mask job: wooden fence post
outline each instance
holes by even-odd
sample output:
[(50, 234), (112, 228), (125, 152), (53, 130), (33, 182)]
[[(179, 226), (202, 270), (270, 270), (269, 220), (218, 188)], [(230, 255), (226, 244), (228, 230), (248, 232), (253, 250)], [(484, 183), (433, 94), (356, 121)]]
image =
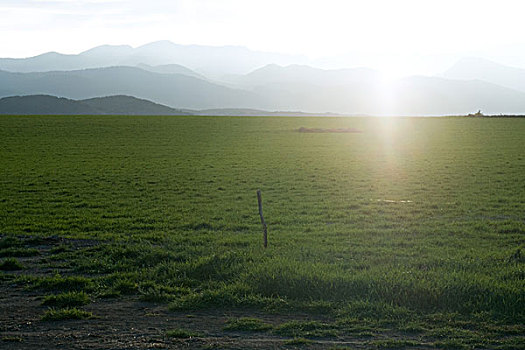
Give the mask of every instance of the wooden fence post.
[(260, 217), (263, 228), (263, 242), (264, 248), (266, 248), (268, 243), (267, 238), (267, 226), (264, 219), (263, 215), (262, 206), (262, 201), (261, 190), (257, 190), (257, 194), (259, 213)]

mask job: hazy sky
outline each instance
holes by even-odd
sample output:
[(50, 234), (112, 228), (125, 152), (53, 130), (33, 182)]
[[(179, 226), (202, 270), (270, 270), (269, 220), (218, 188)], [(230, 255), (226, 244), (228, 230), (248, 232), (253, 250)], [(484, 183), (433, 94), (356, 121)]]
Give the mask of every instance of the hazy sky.
[(147, 0), (0, 0), (0, 57), (26, 57), (49, 51), (76, 53), (101, 44), (127, 44), (135, 46), (158, 40), (168, 40), (183, 44), (226, 45), (241, 45), (256, 50), (301, 54), (314, 58), (339, 57), (322, 61), (342, 65), (361, 65), (370, 59), (370, 65), (393, 70), (406, 70), (445, 57), (481, 55), (497, 57), (502, 56), (500, 60), (519, 65), (520, 59), (525, 60), (525, 31), (523, 23), (525, 0), (395, 0), (325, 0), (319, 1), (297, 0)]

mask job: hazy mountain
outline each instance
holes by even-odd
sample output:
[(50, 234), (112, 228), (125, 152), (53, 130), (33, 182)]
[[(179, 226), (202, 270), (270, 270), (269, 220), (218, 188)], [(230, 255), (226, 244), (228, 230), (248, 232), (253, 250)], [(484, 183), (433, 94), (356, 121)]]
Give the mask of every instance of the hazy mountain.
[(63, 71), (98, 66), (94, 63), (88, 63), (84, 60), (78, 58), (78, 55), (67, 55), (54, 52), (49, 52), (37, 56), (26, 58), (0, 58), (0, 70), (3, 70), (13, 72), (36, 72), (60, 70), (65, 70)]
[(98, 114), (98, 111), (92, 107), (73, 100), (46, 95), (34, 95), (32, 96), (13, 96), (0, 99), (0, 114), (25, 115), (69, 115)]
[(296, 55), (290, 55), (253, 51), (241, 46), (224, 46), (218, 47), (198, 45), (183, 45), (175, 44), (169, 41), (159, 41), (144, 45), (135, 49), (135, 55), (139, 57), (147, 57), (150, 63), (148, 64), (159, 65), (172, 63), (176, 63), (214, 77), (226, 74), (245, 74), (255, 69), (270, 63), (274, 63), (284, 65), (288, 64), (305, 62), (307, 58)]
[(225, 74), (243, 74), (270, 63), (284, 64), (305, 63), (306, 57), (253, 51), (244, 47), (232, 46), (225, 46), (219, 47), (195, 45), (183, 45), (175, 44), (169, 41), (158, 41), (135, 48), (128, 46), (116, 46), (106, 45), (93, 48), (76, 55), (66, 55), (52, 52), (28, 58), (15, 59), (9, 58), (0, 58), (0, 70), (15, 72), (36, 72), (74, 70), (114, 66), (135, 66), (142, 64), (153, 66), (178, 64), (199, 72), (216, 76), (221, 76)]
[(210, 116), (340, 116), (340, 114), (330, 113), (309, 113), (297, 111), (270, 111), (255, 109), (247, 109), (234, 108), (230, 109), (212, 109), (193, 111), (192, 112), (197, 115)]
[(461, 60), (444, 73), (444, 77), (454, 79), (458, 79), (471, 80), (475, 79), (482, 80), (496, 84), (525, 92), (525, 69), (516, 68), (503, 65), (480, 58), (466, 58)]
[(0, 97), (5, 96), (12, 96), (17, 94), (16, 91), (7, 89), (8, 88), (0, 88)]
[(20, 95), (46, 94), (75, 99), (82, 99), (112, 95), (128, 95), (146, 99), (177, 108), (189, 108), (197, 109), (234, 107), (239, 108), (260, 108), (257, 96), (250, 92), (232, 89), (182, 74), (159, 74), (132, 67), (112, 67), (106, 68), (66, 71), (31, 73), (15, 73), (0, 71), (0, 90), (4, 89)]
[(99, 114), (128, 115), (189, 115), (194, 114), (187, 110), (176, 109), (163, 105), (152, 102), (148, 100), (135, 98), (136, 97), (121, 95), (114, 95), (116, 96), (99, 97), (97, 98), (87, 99), (79, 101), (83, 104), (91, 107), (100, 112)]
[(202, 75), (187, 68), (181, 65), (175, 64), (162, 65), (156, 66), (152, 66), (144, 64), (138, 64), (137, 67), (147, 71), (164, 74), (181, 74), (194, 77), (205, 80), (208, 79)]
[(48, 95), (30, 95), (28, 96), (17, 96), (5, 97), (0, 99), (0, 114), (17, 115), (201, 115), (224, 116), (309, 116), (320, 115), (300, 112), (291, 112), (287, 111), (279, 112), (272, 112), (263, 110), (247, 109), (219, 109), (197, 110), (187, 110), (175, 109), (146, 100), (123, 95), (102, 97), (82, 100), (75, 100)]
[[(523, 114), (525, 110), (525, 93), (480, 80), (454, 80), (442, 78), (412, 77), (391, 81), (383, 79), (377, 72), (366, 69), (324, 70), (298, 65), (283, 67), (270, 65), (243, 76), (237, 76), (236, 88), (230, 88), (191, 76), (175, 73), (166, 74), (156, 73), (133, 67), (116, 67), (68, 71), (32, 73), (13, 73), (0, 71), (0, 93), (23, 95), (47, 94), (75, 99), (83, 99), (113, 95), (128, 95), (149, 100), (175, 108), (200, 110), (211, 109), (210, 114), (214, 114), (216, 109), (244, 110), (256, 116), (259, 112), (250, 110), (281, 111), (300, 111), (304, 113), (326, 113), (380, 115), (425, 115), (468, 114), (480, 109), (486, 114)], [(176, 71), (185, 70), (179, 67), (167, 67)]]
[(245, 75), (235, 75), (225, 76), (223, 80), (229, 83), (246, 88), (255, 88), (265, 86), (291, 86), (307, 84), (318, 86), (336, 86), (347, 85), (352, 83), (369, 82), (379, 82), (381, 79), (381, 74), (371, 69), (365, 68), (325, 70), (303, 65), (290, 65), (285, 67), (274, 64), (270, 64)]
[(410, 77), (393, 81), (385, 79), (379, 72), (365, 68), (355, 69), (325, 70), (305, 66), (293, 65), (285, 67), (269, 65), (244, 76), (230, 76), (229, 83), (248, 89), (267, 101), (271, 101), (271, 106), (265, 106), (266, 109), (297, 110), (322, 113), (327, 111), (348, 114), (405, 115), (425, 115), (466, 114), (481, 109), (488, 113), (523, 113), (525, 106), (524, 93), (482, 81), (468, 81), (423, 77)]
[(103, 46), (98, 46), (83, 52), (78, 55), (72, 55), (72, 57), (82, 58), (86, 60), (88, 59), (92, 62), (99, 64), (110, 61), (115, 60), (122, 60), (129, 56), (134, 54), (134, 50), (131, 46), (127, 45), (101, 45)]
[(129, 96), (112, 96), (83, 100), (74, 100), (46, 95), (32, 95), (30, 96), (17, 96), (7, 97), (0, 99), (0, 114), (27, 115), (188, 115), (192, 113), (171, 108), (145, 100), (136, 98)]
[(525, 93), (483, 81), (475, 80), (466, 81), (427, 77), (412, 77), (399, 80), (393, 84), (391, 96), (388, 97), (385, 106), (398, 115), (423, 115), (427, 114), (436, 115), (467, 114), (480, 109), (486, 114), (522, 114), (525, 110)]

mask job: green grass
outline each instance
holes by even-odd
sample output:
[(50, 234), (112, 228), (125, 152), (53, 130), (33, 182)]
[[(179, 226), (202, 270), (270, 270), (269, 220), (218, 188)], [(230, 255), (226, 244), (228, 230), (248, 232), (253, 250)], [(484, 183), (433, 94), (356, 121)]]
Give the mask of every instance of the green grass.
[(89, 296), (84, 292), (67, 292), (54, 295), (49, 295), (44, 298), (42, 305), (48, 305), (46, 306), (65, 308), (69, 307), (82, 306), (88, 304), (90, 300)]
[[(437, 331), (452, 324), (462, 344), (495, 347), (509, 345), (520, 336), (514, 333), (508, 340), (505, 332), (512, 326), (524, 333), (525, 313), (525, 216), (525, 119), (409, 118), (291, 118), (105, 117), (0, 117), (0, 236), (0, 250), (9, 252), (30, 250), (50, 237), (86, 238), (89, 244), (59, 246), (51, 251), (50, 263), (67, 263), (72, 276), (33, 278), (29, 284), (46, 292), (84, 291), (103, 296), (135, 295), (153, 302), (166, 302), (173, 310), (235, 308), (326, 314), (334, 318), (333, 331), (374, 334), (383, 328), (415, 333), (432, 343)], [(268, 224), (269, 248), (263, 249), (255, 190), (262, 189), (264, 215)], [(364, 132), (354, 134), (298, 133), (297, 128), (358, 128)], [(449, 320), (460, 320), (480, 329), (491, 323), (496, 328), (484, 333), (464, 333), (464, 325)]]
[(174, 329), (166, 331), (166, 336), (170, 338), (176, 338), (183, 339), (197, 337), (201, 336), (199, 333), (192, 331), (180, 328), (176, 328), (178, 329)]
[(36, 289), (40, 289), (50, 291), (56, 291), (60, 292), (69, 291), (90, 291), (94, 289), (94, 283), (92, 279), (82, 276), (62, 276), (59, 274), (49, 277), (42, 277), (30, 278), (30, 287)]
[(0, 249), (0, 257), (29, 257), (39, 255), (40, 253), (37, 249), (33, 248), (32, 248), (11, 247), (7, 248)]
[(165, 303), (173, 300), (177, 298), (177, 295), (183, 294), (187, 294), (190, 290), (186, 288), (174, 287), (168, 287), (160, 285), (153, 283), (145, 283), (138, 287), (140, 294), (141, 300), (149, 302), (158, 303)]
[(50, 309), (46, 311), (42, 317), (42, 321), (57, 321), (64, 320), (85, 319), (90, 319), (95, 317), (91, 312), (89, 312), (75, 308), (66, 308), (64, 309)]
[(298, 337), (300, 338), (295, 338), (288, 340), (283, 343), (286, 345), (293, 345), (297, 346), (304, 345), (308, 345), (313, 343), (313, 341), (309, 339)]
[(14, 258), (7, 258), (0, 262), (0, 270), (5, 271), (13, 271), (20, 270), (24, 269), (24, 265), (21, 262)]
[(62, 253), (67, 252), (71, 250), (71, 246), (66, 244), (63, 244), (56, 246), (51, 249), (50, 252), (54, 254)]
[(369, 344), (374, 348), (381, 349), (404, 349), (412, 347), (418, 347), (419, 343), (415, 341), (409, 340), (383, 340), (379, 341), (374, 341)]
[(273, 327), (272, 325), (261, 320), (256, 318), (251, 318), (243, 317), (245, 318), (230, 319), (227, 324), (224, 328), (224, 330), (233, 331), (246, 331), (255, 332), (266, 331), (272, 329)]
[(17, 237), (11, 236), (5, 236), (0, 239), (0, 249), (2, 250), (8, 248), (18, 247), (23, 244), (22, 243)]

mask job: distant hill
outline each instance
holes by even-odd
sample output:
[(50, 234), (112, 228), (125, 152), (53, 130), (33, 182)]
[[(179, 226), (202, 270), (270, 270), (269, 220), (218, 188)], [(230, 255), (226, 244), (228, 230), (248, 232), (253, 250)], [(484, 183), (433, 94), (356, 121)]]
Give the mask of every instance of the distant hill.
[(267, 64), (274, 63), (281, 64), (304, 63), (307, 59), (301, 56), (253, 51), (242, 46), (224, 46), (182, 45), (173, 43), (169, 41), (157, 41), (136, 48), (126, 45), (115, 46), (111, 45), (105, 45), (96, 47), (76, 55), (68, 55), (51, 52), (28, 58), (0, 58), (0, 70), (15, 72), (37, 72), (75, 70), (115, 66), (135, 66), (142, 64), (153, 66), (177, 64), (184, 66), (196, 71), (214, 76), (220, 76), (226, 74), (244, 74)]
[(420, 77), (416, 76), (393, 80), (385, 79), (379, 72), (365, 68), (353, 69), (325, 70), (295, 65), (285, 67), (270, 65), (243, 76), (230, 76), (228, 84), (246, 89), (271, 102), (271, 106), (264, 106), (264, 109), (283, 110), (297, 110), (307, 112), (320, 112), (329, 111), (342, 114), (377, 115), (458, 115), (471, 113), (480, 109), (487, 113), (496, 114), (500, 113), (517, 114), (525, 112), (525, 93), (480, 80), (456, 80), (433, 77)]
[(307, 112), (320, 112), (329, 111), (342, 114), (377, 115), (438, 115), (467, 114), (481, 109), (485, 112), (494, 114), (501, 113), (517, 114), (525, 112), (525, 93), (480, 80), (456, 80), (433, 77), (420, 77), (416, 76), (393, 80), (386, 79), (378, 72), (367, 68), (326, 70), (306, 66), (294, 65), (283, 67), (276, 65), (268, 65), (247, 75), (226, 77), (228, 85), (246, 89), (262, 97), (266, 101), (271, 101), (271, 105), (264, 105), (264, 109), (283, 110), (297, 110)]
[(74, 100), (46, 95), (33, 95), (29, 96), (16, 96), (0, 98), (0, 114), (23, 115), (188, 115), (192, 112), (179, 110), (158, 104), (145, 100), (129, 96), (114, 96), (95, 98), (83, 100)]
[(162, 65), (156, 66), (152, 66), (144, 64), (138, 64), (137, 67), (150, 72), (165, 74), (180, 74), (189, 76), (204, 80), (208, 79), (202, 75), (191, 70), (181, 65), (175, 64)]
[[(475, 80), (462, 81), (431, 77), (410, 77), (393, 82), (392, 93), (384, 98), (382, 105), (397, 115), (423, 115), (427, 114), (440, 115), (465, 115), (480, 110), (487, 114), (522, 114), (525, 109), (525, 93), (483, 81)], [(381, 102), (380, 98), (377, 103)]]
[(5, 97), (0, 99), (0, 114), (9, 115), (191, 115), (214, 116), (320, 116), (324, 115), (333, 116), (337, 114), (315, 114), (299, 112), (284, 111), (272, 112), (263, 110), (245, 109), (224, 109), (190, 110), (175, 109), (146, 100), (124, 95), (101, 97), (82, 100), (75, 100), (59, 97), (47, 95), (31, 95), (29, 96), (17, 96)]
[(227, 86), (190, 75), (184, 67), (166, 66), (148, 68), (171, 73), (158, 73), (135, 67), (114, 67), (67, 71), (28, 73), (16, 73), (0, 71), (0, 96), (25, 95), (51, 95), (77, 100), (83, 100), (102, 96), (125, 95), (147, 100), (173, 108), (185, 110), (211, 110), (210, 114), (215, 114), (219, 110), (228, 115), (236, 115), (241, 110), (253, 115), (272, 113), (267, 111), (298, 111), (285, 113), (325, 115), (327, 112), (348, 115), (465, 115), (480, 110), (487, 114), (523, 114), (525, 110), (525, 92), (480, 80), (465, 80), (415, 76), (394, 80), (386, 80), (376, 71), (365, 69), (325, 70), (296, 65), (283, 67), (270, 65), (245, 75), (230, 75)]
[(344, 86), (352, 83), (371, 82), (375, 82), (381, 80), (381, 74), (374, 70), (366, 68), (339, 69), (329, 70), (321, 69), (303, 65), (297, 65), (281, 66), (274, 64), (270, 64), (245, 75), (235, 75), (225, 76), (223, 81), (246, 88), (255, 88), (267, 86), (281, 87), (285, 86), (287, 87), (300, 86), (306, 84), (322, 87), (329, 86)]
[(309, 113), (297, 111), (270, 111), (254, 109), (237, 109), (234, 108), (230, 109), (209, 109), (205, 110), (191, 111), (195, 114), (205, 116), (341, 116), (340, 114), (330, 113)]
[(119, 95), (127, 95), (148, 100), (175, 108), (197, 109), (234, 107), (239, 108), (260, 108), (257, 98), (253, 93), (242, 90), (229, 88), (187, 75), (179, 74), (160, 74), (133, 67), (109, 67), (103, 68), (68, 71), (64, 71), (29, 73), (16, 73), (0, 71), (0, 90), (5, 89), (12, 92), (7, 95), (24, 95), (45, 94), (75, 99), (83, 99), (102, 96)]
[[(194, 110), (172, 108), (146, 100), (124, 95), (100, 97), (81, 100), (75, 100), (47, 95), (32, 95), (28, 96), (13, 96), (0, 98), (0, 114), (19, 115), (185, 115), (216, 116), (326, 116), (357, 115), (355, 114), (318, 113), (310, 113), (298, 111), (272, 111), (256, 109), (233, 108)], [(417, 110), (429, 107), (425, 104), (430, 103), (422, 93), (420, 102), (412, 103), (412, 115), (418, 115)], [(506, 115), (500, 113), (496, 115), (471, 114), (472, 117), (480, 116), (493, 117), (518, 117), (517, 113)], [(404, 96), (399, 96), (400, 102), (404, 98), (411, 98), (412, 92)], [(449, 112), (441, 115), (458, 115), (460, 114)], [(458, 107), (452, 104), (449, 108), (453, 110)], [(444, 85), (443, 89), (448, 89), (449, 85)], [(460, 84), (456, 89), (463, 89)]]
[[(167, 41), (158, 41), (134, 48), (127, 45), (105, 45), (92, 48), (79, 54), (69, 55), (52, 52), (28, 58), (0, 58), (0, 96), (51, 95), (73, 100), (83, 100), (105, 96), (123, 95), (131, 96), (176, 109), (227, 115), (266, 115), (274, 113), (292, 115), (327, 115), (331, 113), (349, 115), (461, 115), (481, 111), (486, 114), (525, 114), (525, 69), (514, 68), (477, 58), (467, 58), (459, 61), (440, 77), (413, 76), (392, 80), (375, 70), (367, 68), (333, 69), (322, 69), (304, 65), (309, 59), (299, 56), (260, 52), (237, 46), (180, 45)], [(291, 112), (271, 112), (267, 111), (295, 111)]]
[(444, 73), (444, 77), (451, 79), (474, 80), (481, 80), (525, 92), (525, 69), (516, 68), (503, 65), (479, 58), (466, 58), (461, 60)]

